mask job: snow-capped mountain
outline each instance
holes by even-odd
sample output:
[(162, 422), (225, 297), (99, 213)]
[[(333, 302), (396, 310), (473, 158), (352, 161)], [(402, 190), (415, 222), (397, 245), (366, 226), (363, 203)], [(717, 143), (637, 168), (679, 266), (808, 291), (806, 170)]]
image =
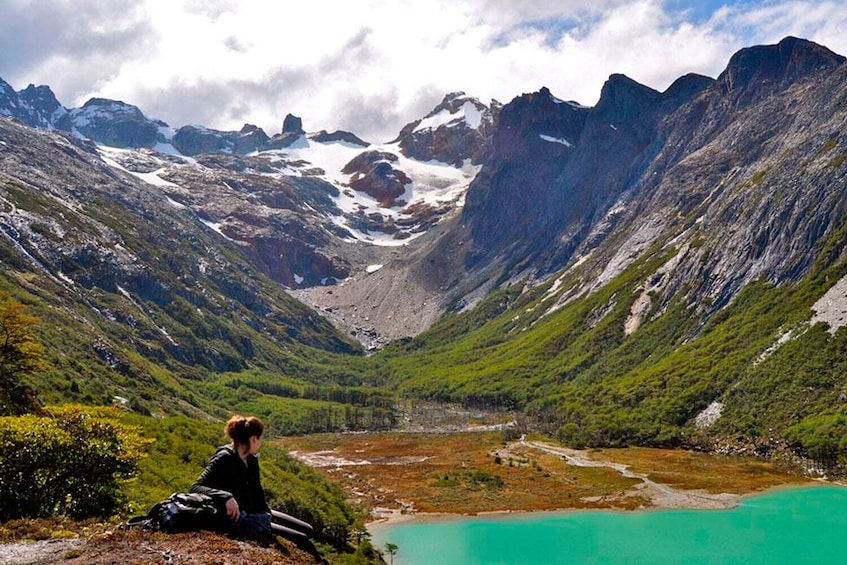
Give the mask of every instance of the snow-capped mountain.
[(271, 136), (250, 123), (238, 131), (222, 131), (195, 124), (177, 128), (146, 116), (138, 107), (120, 101), (92, 98), (80, 108), (65, 109), (47, 86), (31, 86), (19, 92), (0, 80), (0, 114), (10, 115), (35, 128), (63, 130), (94, 142), (106, 163), (161, 189), (174, 205), (189, 208), (221, 236), (256, 247), (255, 252), (275, 279), (294, 288), (332, 283), (363, 267), (342, 248), (349, 243), (396, 247), (422, 235), (449, 213), (461, 207), (466, 189), (480, 168), (481, 158), (488, 150), (492, 125), (499, 105), (490, 108), (465, 94), (451, 94), (425, 117), (406, 126), (393, 143), (374, 145), (349, 132), (305, 131), (300, 117), (286, 115), (281, 132)]
[(460, 166), (466, 161), (480, 165), (491, 150), (491, 138), (496, 117), (502, 105), (493, 99), (489, 107), (462, 92), (447, 94), (439, 105), (422, 119), (414, 121), (403, 128), (395, 141), (400, 147), (404, 155), (421, 161), (436, 160)]
[(51, 89), (46, 86), (35, 86), (31, 84), (25, 89), (17, 92), (0, 77), (0, 116), (9, 116), (17, 119), (30, 126), (45, 129), (61, 129), (69, 131), (70, 125), (68, 118), (68, 111), (59, 103)]

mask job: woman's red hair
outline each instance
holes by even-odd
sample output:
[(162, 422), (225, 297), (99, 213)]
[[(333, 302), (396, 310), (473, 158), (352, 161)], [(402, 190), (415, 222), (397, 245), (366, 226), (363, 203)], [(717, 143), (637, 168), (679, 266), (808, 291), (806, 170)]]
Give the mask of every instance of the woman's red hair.
[(226, 435), (233, 440), (234, 444), (246, 445), (250, 443), (250, 437), (253, 436), (261, 437), (264, 429), (264, 424), (259, 418), (253, 417), (245, 417), (241, 415), (233, 415), (228, 421), (225, 428)]

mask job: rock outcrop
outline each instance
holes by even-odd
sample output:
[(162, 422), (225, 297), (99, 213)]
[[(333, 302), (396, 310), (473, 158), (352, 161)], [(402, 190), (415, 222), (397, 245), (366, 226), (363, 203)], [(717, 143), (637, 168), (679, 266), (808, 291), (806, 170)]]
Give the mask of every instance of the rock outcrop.
[(405, 193), (406, 187), (412, 182), (404, 172), (393, 167), (393, 163), (397, 163), (398, 157), (391, 153), (376, 151), (368, 151), (359, 155), (348, 163), (341, 171), (345, 174), (351, 175), (349, 184), (354, 190), (366, 193), (373, 198), (383, 207), (394, 207), (397, 203), (397, 199)]
[(182, 155), (193, 156), (212, 153), (227, 153), (239, 155), (245, 155), (259, 150), (266, 146), (270, 139), (260, 127), (246, 123), (241, 130), (237, 132), (220, 131), (193, 125), (184, 126), (178, 129), (171, 140), (173, 145)]
[(491, 136), (500, 104), (493, 100), (490, 107), (462, 92), (447, 94), (442, 102), (421, 120), (417, 120), (405, 126), (393, 143), (398, 143), (404, 155), (422, 161), (434, 160), (458, 166), (462, 165), (466, 160), (474, 164), (482, 164), (491, 152)]
[(152, 148), (159, 142), (164, 142), (165, 138), (160, 132), (160, 127), (167, 127), (166, 123), (150, 120), (135, 106), (119, 101), (100, 98), (92, 98), (84, 104), (82, 108), (71, 110), (69, 114), (72, 129), (83, 136), (109, 146), (123, 148)]

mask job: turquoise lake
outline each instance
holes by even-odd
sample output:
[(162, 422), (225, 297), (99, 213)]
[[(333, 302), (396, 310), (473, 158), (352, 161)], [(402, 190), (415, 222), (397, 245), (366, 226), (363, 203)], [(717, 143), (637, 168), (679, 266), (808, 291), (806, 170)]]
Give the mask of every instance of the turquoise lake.
[(389, 541), (399, 546), (394, 561), (395, 565), (478, 564), (556, 564), (579, 563), (613, 564), (622, 563), (663, 564), (667, 563), (706, 564), (847, 563), (847, 487), (815, 486), (805, 488), (778, 490), (762, 495), (742, 499), (737, 507), (726, 510), (661, 510), (637, 512), (579, 511), (533, 513), (415, 521), (374, 528), (372, 541), (381, 551)]

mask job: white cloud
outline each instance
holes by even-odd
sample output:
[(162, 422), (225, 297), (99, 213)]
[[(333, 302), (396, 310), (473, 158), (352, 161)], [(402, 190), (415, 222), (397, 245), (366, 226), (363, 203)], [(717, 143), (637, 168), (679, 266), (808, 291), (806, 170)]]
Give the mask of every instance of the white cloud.
[[(93, 95), (120, 99), (140, 106), (148, 115), (164, 119), (175, 126), (198, 122), (219, 129), (239, 129), (244, 122), (256, 123), (270, 134), (277, 132), (287, 112), (302, 116), (306, 129), (348, 129), (375, 142), (393, 138), (404, 124), (424, 115), (449, 91), (462, 90), (486, 100), (496, 98), (503, 102), (546, 85), (559, 97), (593, 105), (607, 76), (620, 72), (661, 91), (685, 72), (717, 76), (736, 49), (756, 43), (774, 43), (788, 34), (809, 38), (842, 53), (847, 52), (847, 15), (837, 2), (820, 0), (729, 2), (710, 17), (694, 19), (679, 6), (704, 7), (693, 0), (598, 0), (589, 4), (581, 0), (429, 0), (290, 1), (252, 0), (149, 0), (123, 5), (79, 0), (75, 2), (5, 0), (9, 6), (0, 27), (0, 75), (19, 89), (29, 82), (50, 84), (65, 105), (77, 106)], [(43, 41), (22, 41), (35, 35)]]

